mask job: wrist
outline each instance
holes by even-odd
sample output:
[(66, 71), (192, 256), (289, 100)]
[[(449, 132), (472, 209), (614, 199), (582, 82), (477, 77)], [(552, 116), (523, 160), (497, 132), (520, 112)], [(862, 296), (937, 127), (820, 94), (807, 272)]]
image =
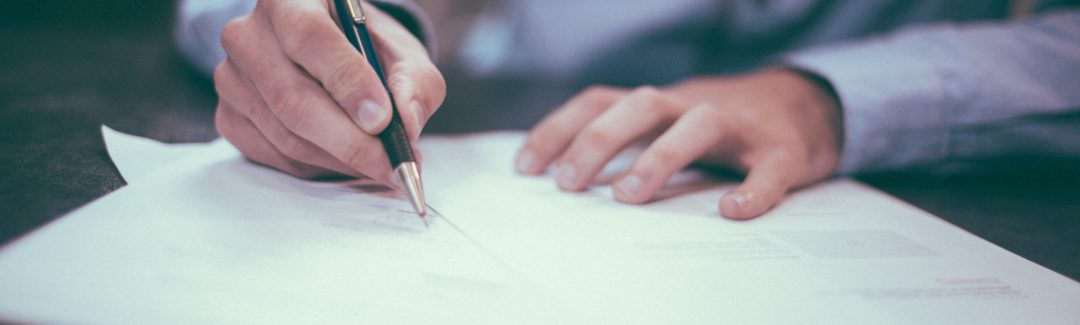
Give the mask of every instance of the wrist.
[(843, 119), (842, 109), (838, 95), (830, 82), (822, 76), (813, 72), (791, 67), (782, 67), (778, 71), (791, 77), (796, 87), (801, 89), (804, 96), (800, 96), (804, 102), (803, 104), (809, 105), (811, 109), (815, 111), (832, 131), (837, 148), (841, 148), (843, 141)]

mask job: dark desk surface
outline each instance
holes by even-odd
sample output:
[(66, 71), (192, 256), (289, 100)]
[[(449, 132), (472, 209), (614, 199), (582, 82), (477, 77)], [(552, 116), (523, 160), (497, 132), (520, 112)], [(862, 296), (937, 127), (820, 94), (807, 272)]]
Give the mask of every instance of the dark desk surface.
[[(107, 156), (98, 131), (102, 123), (122, 131), (170, 142), (207, 141), (217, 136), (211, 124), (215, 99), (210, 82), (184, 65), (175, 54), (170, 37), (172, 3), (123, 0), (72, 2), (63, 6), (35, 1), (15, 0), (0, 5), (0, 118), (0, 242), (6, 243), (124, 185)], [(859, 179), (928, 211), (1017, 254), (1074, 279), (1080, 279), (1080, 179), (1080, 169), (1073, 163), (1044, 164), (1021, 159), (995, 171), (972, 175), (940, 177), (915, 173), (866, 176)], [(426, 132), (465, 132), (504, 128), (526, 128), (543, 113), (522, 117), (519, 112), (538, 111), (529, 107), (551, 107), (563, 101), (570, 90), (529, 87), (527, 83), (511, 81), (469, 82), (448, 68), (449, 98)], [(64, 23), (48, 24), (41, 18), (49, 11), (65, 18)], [(493, 107), (507, 107), (505, 116), (479, 115)]]

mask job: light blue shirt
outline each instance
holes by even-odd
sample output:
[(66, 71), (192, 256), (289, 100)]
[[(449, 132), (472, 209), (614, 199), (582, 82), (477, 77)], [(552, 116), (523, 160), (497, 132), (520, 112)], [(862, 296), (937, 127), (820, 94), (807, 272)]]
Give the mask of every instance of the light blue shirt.
[(1050, 156), (1080, 158), (1080, 13), (1074, 11), (1046, 14), (1035, 18), (1009, 23), (993, 22), (917, 27), (884, 36), (799, 51), (787, 57), (789, 63), (817, 73), (829, 80), (838, 94), (843, 111), (845, 137), (839, 171), (850, 172), (899, 169), (919, 166), (942, 168), (1003, 158)]
[[(1075, 7), (1080, 1), (932, 0), (868, 0), (854, 1), (770, 0), (540, 0), (504, 0), (501, 6), (481, 17), (464, 46), (463, 61), (477, 76), (516, 75), (574, 84), (608, 83), (622, 85), (663, 84), (693, 75), (742, 72), (771, 64), (783, 64), (819, 74), (835, 88), (843, 110), (844, 135), (839, 174), (914, 168), (938, 169), (1011, 157), (1080, 158), (1080, 12)], [(177, 37), (186, 54), (207, 71), (224, 57), (216, 38), (225, 22), (250, 10), (253, 0), (214, 1), (212, 6), (193, 9), (195, 0), (182, 1)], [(1027, 18), (1014, 18), (1017, 4), (1033, 3)]]
[[(256, 0), (181, 0), (178, 7), (176, 27), (174, 31), (174, 37), (180, 51), (197, 69), (209, 75), (217, 65), (226, 58), (226, 54), (220, 43), (220, 34), (226, 24), (233, 19), (251, 12), (256, 4)], [(371, 2), (394, 17), (426, 44), (429, 51), (434, 55), (435, 48), (428, 38), (433, 34), (431, 27), (419, 6), (409, 0), (375, 0)]]

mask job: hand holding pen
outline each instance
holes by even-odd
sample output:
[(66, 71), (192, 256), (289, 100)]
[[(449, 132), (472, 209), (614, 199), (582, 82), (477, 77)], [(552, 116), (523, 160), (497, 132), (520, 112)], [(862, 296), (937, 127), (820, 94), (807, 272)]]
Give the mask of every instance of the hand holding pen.
[(373, 69), (390, 98), (390, 122), (387, 126), (379, 135), (391, 165), (402, 186), (406, 191), (409, 199), (416, 213), (426, 225), (426, 204), (419, 170), (410, 140), (408, 139), (401, 121), (400, 116), (372, 38), (369, 32), (367, 16), (359, 0), (334, 0), (335, 6), (343, 32), (352, 46), (366, 58), (368, 63)]
[(335, 21), (334, 10), (325, 0), (286, 1), (282, 0), (262, 0), (251, 13), (230, 22), (222, 32), (222, 44), (229, 57), (215, 69), (214, 79), (219, 98), (216, 121), (219, 132), (251, 160), (303, 178), (314, 178), (341, 174), (375, 179), (390, 184), (396, 178), (380, 137), (393, 118), (392, 107), (396, 106), (408, 142), (415, 142), (427, 120), (441, 104), (445, 95), (445, 83), (421, 42), (391, 16), (366, 3), (364, 8), (373, 43), (385, 69), (385, 85), (367, 59), (352, 45)]

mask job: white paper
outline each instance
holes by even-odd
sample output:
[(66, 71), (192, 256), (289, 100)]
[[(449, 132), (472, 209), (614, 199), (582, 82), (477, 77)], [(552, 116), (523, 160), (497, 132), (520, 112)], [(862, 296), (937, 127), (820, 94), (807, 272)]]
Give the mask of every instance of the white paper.
[(167, 144), (151, 139), (125, 134), (102, 124), (101, 130), (104, 142), (110, 157), (121, 176), (126, 182), (131, 183), (164, 169), (165, 167), (197, 152), (215, 146), (230, 146), (223, 138), (207, 143), (195, 143)]
[[(5, 318), (51, 323), (350, 323), (360, 319), (374, 323), (463, 321), (489, 323), (529, 316), (530, 301), (542, 297), (531, 293), (499, 260), (477, 246), (438, 214), (430, 215), (430, 230), (416, 218), (408, 202), (388, 191), (302, 181), (243, 160), (231, 146), (214, 146), (173, 164), (48, 225), (5, 248), (0, 256), (0, 314)], [(505, 313), (487, 313), (494, 308)]]
[(465, 231), (544, 290), (567, 305), (577, 307), (571, 313), (584, 323), (710, 324), (715, 323), (809, 323), (1076, 324), (1080, 319), (1080, 287), (1077, 283), (1015, 255), (920, 210), (852, 180), (833, 180), (796, 193), (767, 215), (748, 221), (732, 221), (718, 216), (717, 201), (732, 185), (687, 182), (666, 190), (683, 194), (639, 207), (614, 202), (609, 186), (598, 186), (585, 193), (567, 193), (556, 190), (551, 177), (521, 177), (512, 172), (513, 155), (523, 140), (522, 134), (500, 134), (451, 139), (429, 139), (424, 143), (426, 184), (438, 190), (430, 196), (430, 203), (452, 218)]
[(511, 169), (512, 156), (524, 137), (519, 133), (496, 133), (460, 137), (423, 139), (424, 173), (429, 204), (444, 215), (429, 232), (415, 227), (406, 203), (378, 191), (365, 193), (341, 185), (304, 182), (243, 161), (231, 147), (214, 147), (161, 170), (49, 225), (0, 250), (0, 314), (7, 318), (53, 322), (126, 323), (418, 323), (841, 323), (888, 323), (1075, 324), (1080, 321), (1080, 284), (1012, 254), (928, 214), (851, 180), (834, 180), (796, 193), (767, 215), (745, 223), (723, 219), (716, 213), (716, 201), (731, 185), (702, 182), (691, 175), (668, 191), (682, 195), (635, 207), (614, 202), (606, 185), (579, 194), (559, 192), (550, 178), (516, 176)]

